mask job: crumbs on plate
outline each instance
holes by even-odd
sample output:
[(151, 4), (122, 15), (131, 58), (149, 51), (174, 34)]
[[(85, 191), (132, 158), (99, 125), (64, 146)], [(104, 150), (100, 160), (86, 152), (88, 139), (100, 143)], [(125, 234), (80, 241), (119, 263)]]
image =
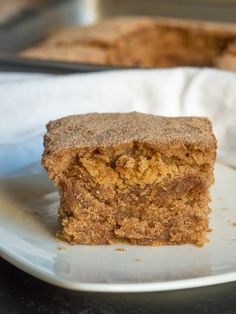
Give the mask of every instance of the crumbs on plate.
[(125, 248), (116, 248), (115, 251), (118, 251), (123, 252), (128, 250)]

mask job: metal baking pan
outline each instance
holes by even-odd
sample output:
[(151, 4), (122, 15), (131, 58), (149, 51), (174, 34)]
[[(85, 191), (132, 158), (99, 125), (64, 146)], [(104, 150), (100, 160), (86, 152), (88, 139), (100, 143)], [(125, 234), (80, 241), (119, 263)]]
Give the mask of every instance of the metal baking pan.
[(46, 37), (53, 30), (76, 24), (85, 25), (94, 23), (109, 17), (121, 15), (139, 15), (162, 16), (224, 22), (236, 22), (236, 0), (167, 0), (68, 0), (53, 1), (37, 10), (22, 16), (8, 23), (0, 24), (0, 70), (5, 71), (22, 71), (37, 72), (60, 73), (88, 72), (106, 70), (117, 68), (110, 66), (64, 62), (20, 59), (17, 55), (18, 52), (33, 45)]

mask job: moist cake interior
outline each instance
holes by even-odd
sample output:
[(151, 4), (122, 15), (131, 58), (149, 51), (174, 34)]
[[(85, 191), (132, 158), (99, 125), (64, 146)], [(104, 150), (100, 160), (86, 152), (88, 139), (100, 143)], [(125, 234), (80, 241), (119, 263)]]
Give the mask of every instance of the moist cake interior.
[(173, 150), (160, 150), (147, 144), (134, 142), (115, 150), (97, 149), (85, 154), (76, 149), (67, 153), (57, 155), (57, 170), (52, 174), (61, 194), (60, 219), (63, 227), (60, 234), (62, 238), (72, 243), (93, 244), (103, 244), (121, 242), (136, 244), (150, 245), (190, 243), (201, 245), (206, 241), (206, 231), (208, 231), (208, 215), (210, 210), (208, 204), (210, 199), (208, 190), (213, 181), (212, 168), (212, 153), (190, 146), (185, 150), (181, 148)]

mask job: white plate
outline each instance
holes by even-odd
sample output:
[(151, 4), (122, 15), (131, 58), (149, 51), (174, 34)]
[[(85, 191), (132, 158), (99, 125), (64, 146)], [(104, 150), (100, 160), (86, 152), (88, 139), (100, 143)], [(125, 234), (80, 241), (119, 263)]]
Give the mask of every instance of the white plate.
[[(235, 171), (217, 163), (215, 172), (216, 181), (212, 190), (213, 200), (211, 206), (213, 210), (211, 218), (211, 224), (213, 231), (209, 234), (210, 242), (201, 248), (190, 245), (179, 246), (147, 247), (130, 246), (121, 244), (114, 246), (71, 246), (63, 242), (58, 242), (54, 236), (57, 228), (57, 212), (58, 198), (57, 193), (46, 177), (41, 175), (28, 177), (11, 178), (0, 181), (0, 253), (2, 257), (21, 269), (34, 276), (50, 283), (70, 289), (91, 291), (122, 292), (153, 291), (171, 290), (203, 286), (227, 282), (236, 280), (236, 224), (236, 175)], [(125, 251), (116, 250), (123, 247)]]

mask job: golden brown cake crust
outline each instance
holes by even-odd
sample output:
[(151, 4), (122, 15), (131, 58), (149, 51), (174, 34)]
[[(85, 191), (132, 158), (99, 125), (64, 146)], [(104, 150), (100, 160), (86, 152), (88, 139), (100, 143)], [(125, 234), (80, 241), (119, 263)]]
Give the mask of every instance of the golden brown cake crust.
[(47, 40), (47, 45), (68, 45), (81, 43), (84, 44), (91, 44), (91, 43), (103, 45), (111, 45), (118, 41), (122, 37), (141, 29), (143, 29), (151, 26), (155, 23), (155, 19), (147, 17), (119, 17), (117, 18), (108, 19), (99, 23), (94, 26), (94, 25), (83, 27), (79, 27), (77, 26), (66, 29), (54, 35)]
[(216, 141), (212, 133), (212, 129), (210, 121), (206, 118), (194, 117), (176, 117), (178, 118), (156, 116), (154, 115), (134, 112), (128, 113), (93, 113), (69, 116), (64, 118), (49, 122), (47, 126), (47, 133), (45, 136), (45, 155), (54, 151), (71, 148), (87, 149), (90, 150), (99, 147), (113, 147), (137, 141), (152, 144), (155, 146), (184, 145), (198, 145), (199, 147), (215, 149)]
[(70, 27), (55, 34), (52, 34), (45, 42), (46, 45), (59, 45), (84, 44), (89, 44), (93, 43), (107, 46), (115, 44), (120, 39), (125, 36), (144, 29), (157, 26), (178, 29), (189, 29), (194, 32), (197, 32), (202, 30), (214, 34), (221, 34), (227, 36), (236, 36), (236, 27), (234, 24), (226, 23), (219, 23), (199, 21), (166, 18), (136, 17), (116, 17), (108, 19), (94, 25), (87, 26), (83, 27), (79, 26)]

